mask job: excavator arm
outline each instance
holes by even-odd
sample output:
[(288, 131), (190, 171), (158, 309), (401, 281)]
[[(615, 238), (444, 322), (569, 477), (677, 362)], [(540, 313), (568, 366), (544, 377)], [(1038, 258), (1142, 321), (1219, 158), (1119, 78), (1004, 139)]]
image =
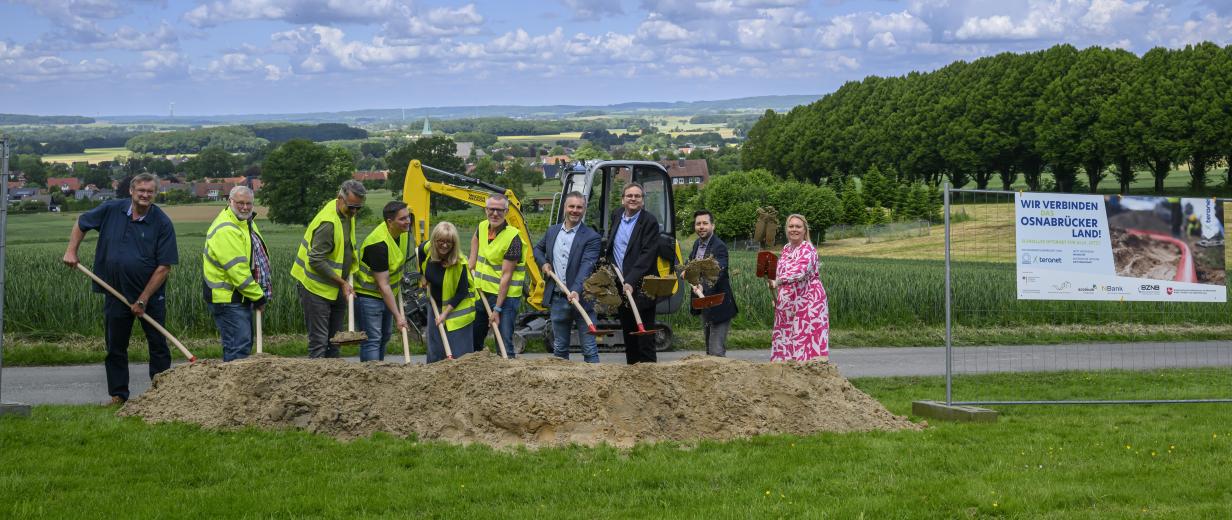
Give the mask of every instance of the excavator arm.
[[(437, 169), (423, 164), (418, 160), (412, 160), (408, 166), (403, 188), (403, 198), (413, 214), (412, 233), (417, 245), (426, 241), (431, 230), (431, 194), (435, 193), (479, 207), (485, 207), (486, 199), (493, 194), (503, 194), (509, 199), (509, 210), (506, 214), (506, 222), (517, 230), (523, 245), (522, 252), (527, 271), (525, 299), (534, 309), (545, 310), (542, 304), (545, 283), (539, 266), (533, 256), (533, 243), (520, 207), (520, 202), (513, 191), (478, 179)], [(467, 186), (461, 186), (427, 180), (424, 168), (445, 178)], [(463, 239), (464, 245), (470, 241)]]

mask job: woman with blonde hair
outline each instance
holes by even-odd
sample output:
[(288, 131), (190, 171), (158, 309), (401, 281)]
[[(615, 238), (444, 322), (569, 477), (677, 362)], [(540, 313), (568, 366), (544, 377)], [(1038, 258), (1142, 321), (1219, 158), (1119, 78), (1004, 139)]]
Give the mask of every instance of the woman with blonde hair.
[(443, 324), (453, 357), (458, 357), (472, 352), (472, 324), (475, 318), (475, 303), (472, 291), (473, 281), (460, 252), (460, 241), (456, 227), (450, 222), (442, 222), (433, 227), (429, 240), (419, 246), (420, 269), (430, 297), (441, 311), (438, 316), (429, 305), (427, 331), (427, 363), (446, 359), (446, 354), (438, 325)]
[(785, 226), (788, 243), (784, 245), (777, 266), (775, 279), (768, 281), (771, 289), (776, 291), (775, 319), (772, 336), (771, 361), (805, 361), (817, 358), (828, 362), (829, 319), (827, 297), (819, 277), (819, 261), (816, 249), (808, 239), (809, 235), (808, 223), (803, 215), (793, 214), (787, 217)]

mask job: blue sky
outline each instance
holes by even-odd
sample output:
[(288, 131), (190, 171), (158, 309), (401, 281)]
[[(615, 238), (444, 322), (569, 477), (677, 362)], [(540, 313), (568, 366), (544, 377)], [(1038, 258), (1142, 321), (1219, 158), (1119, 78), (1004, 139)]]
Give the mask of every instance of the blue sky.
[(1232, 0), (1153, 1), (1149, 0), (929, 0), (893, 1), (795, 0), (543, 0), (537, 1), (365, 0), (0, 0), (0, 113), (88, 115), (165, 114), (173, 101), (178, 115), (309, 112), (377, 108), (507, 104), (605, 104), (632, 101), (685, 101), (782, 94), (820, 94), (869, 75), (897, 75), (1006, 51), (1030, 51), (1061, 43), (1122, 47), (1140, 54), (1155, 46), (1178, 47), (1205, 39), (1226, 46), (1232, 34)]

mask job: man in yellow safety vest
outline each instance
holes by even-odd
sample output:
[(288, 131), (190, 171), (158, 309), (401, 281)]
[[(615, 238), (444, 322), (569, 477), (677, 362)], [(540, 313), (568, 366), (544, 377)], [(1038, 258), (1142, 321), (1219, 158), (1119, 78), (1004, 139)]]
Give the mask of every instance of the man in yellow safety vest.
[(291, 270), (292, 277), (298, 281), (298, 291), (307, 329), (309, 358), (339, 357), (338, 346), (330, 344), (329, 339), (343, 329), (346, 320), (347, 296), (354, 296), (354, 290), (347, 280), (347, 276), (357, 270), (355, 218), (364, 205), (367, 191), (360, 182), (352, 179), (343, 182), (335, 199), (326, 203), (312, 220), (304, 234)]
[[(510, 203), (505, 195), (494, 194), (487, 198), (485, 204), (486, 219), (480, 225), (472, 240), (468, 263), (474, 275), (478, 295), (487, 299), (492, 308), (490, 317), (481, 302), (476, 307), (477, 317), (474, 324), (473, 339), (475, 352), (483, 351), (486, 337), (490, 327), (496, 327), (506, 346), (511, 347), (514, 326), (524, 291), (526, 268), (522, 249), (524, 245), (516, 229), (508, 225), (506, 217)], [(508, 357), (515, 358), (515, 352), (509, 347)]]
[(252, 189), (244, 186), (236, 186), (229, 193), (228, 206), (221, 211), (208, 229), (203, 254), (204, 296), (219, 331), (223, 350), (223, 361), (229, 361), (248, 357), (253, 343), (253, 309), (263, 310), (271, 294), (271, 276), (268, 252), (254, 218)]
[(407, 323), (404, 314), (396, 301), (396, 294), (400, 290), (407, 258), (410, 225), (413, 220), (405, 202), (395, 200), (385, 204), (382, 213), (385, 221), (374, 229), (363, 242), (360, 248), (359, 265), (355, 280), (357, 322), (368, 338), (360, 344), (360, 361), (384, 361), (385, 347), (392, 334), (393, 326), (406, 331)]

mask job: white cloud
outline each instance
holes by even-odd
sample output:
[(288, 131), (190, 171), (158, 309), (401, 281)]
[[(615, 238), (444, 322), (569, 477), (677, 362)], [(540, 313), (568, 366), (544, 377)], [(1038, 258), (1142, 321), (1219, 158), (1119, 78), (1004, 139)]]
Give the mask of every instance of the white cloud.
[(833, 18), (817, 30), (817, 40), (823, 48), (830, 49), (867, 48), (873, 50), (885, 50), (898, 48), (906, 44), (919, 44), (931, 40), (931, 30), (924, 21), (907, 11), (884, 14), (871, 12), (854, 13)]
[(173, 79), (185, 76), (188, 71), (188, 61), (180, 52), (168, 50), (150, 50), (141, 52), (142, 57), (138, 69), (129, 73), (128, 77), (135, 79)]
[(46, 55), (19, 59), (5, 59), (5, 65), (6, 75), (19, 81), (29, 82), (94, 80), (110, 76), (116, 72), (117, 68), (112, 62), (100, 58), (69, 61), (57, 56)]
[(468, 4), (459, 8), (435, 8), (430, 10), (426, 16), (412, 16), (391, 20), (385, 24), (386, 30), (393, 36), (412, 39), (424, 39), (450, 37), (479, 34), (485, 18), (479, 13), (474, 4)]
[(381, 23), (396, 17), (411, 17), (411, 3), (406, 0), (220, 0), (198, 6), (184, 14), (183, 20), (196, 27), (211, 27), (227, 22), (243, 20), (277, 20), (297, 24), (325, 24), (345, 22), (364, 23)]
[(674, 41), (682, 41), (690, 39), (690, 34), (688, 30), (667, 20), (653, 18), (644, 21), (640, 24), (637, 30), (638, 37), (645, 40), (669, 42)]
[(428, 58), (433, 50), (421, 45), (400, 43), (378, 35), (367, 42), (348, 40), (341, 29), (317, 25), (312, 27), (301, 27), (294, 30), (277, 33), (271, 36), (274, 43), (272, 47), (278, 51), (288, 54), (297, 65), (291, 72), (308, 73), (321, 73), (339, 71), (360, 71), (388, 65), (402, 65)]
[(574, 18), (580, 20), (597, 20), (612, 15), (620, 15), (625, 14), (621, 5), (621, 0), (561, 0), (561, 3), (573, 11)]
[(1232, 39), (1232, 17), (1222, 17), (1213, 11), (1198, 19), (1186, 20), (1179, 27), (1175, 27), (1168, 31), (1172, 36), (1169, 41), (1170, 45), (1176, 47), (1208, 41), (1212, 41), (1222, 45), (1227, 45)]
[(679, 76), (684, 78), (699, 79), (697, 78), (712, 79), (717, 78), (717, 74), (714, 72), (704, 67), (697, 66), (691, 67), (683, 68), (678, 71)]

